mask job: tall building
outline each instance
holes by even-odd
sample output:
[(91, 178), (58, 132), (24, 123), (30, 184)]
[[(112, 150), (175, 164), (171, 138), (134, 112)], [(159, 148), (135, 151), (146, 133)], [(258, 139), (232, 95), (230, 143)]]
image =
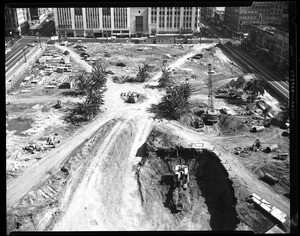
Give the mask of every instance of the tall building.
[(28, 8), (5, 8), (5, 34), (9, 36), (11, 31), (13, 35), (26, 34), (29, 32), (29, 28), (30, 28), (28, 21)]
[(277, 29), (277, 28), (269, 26), (252, 25), (251, 24), (249, 28), (252, 36), (253, 42), (253, 43), (261, 48), (266, 49), (270, 52), (272, 52), (276, 58), (280, 63), (284, 63), (288, 64), (289, 62), (289, 33), (285, 31)]
[(174, 33), (188, 33), (199, 32), (200, 22), (200, 7), (150, 7), (149, 10), (149, 33), (153, 35), (153, 34)]
[(276, 26), (282, 26), (287, 25), (288, 19), (288, 2), (279, 2), (276, 1), (272, 2), (253, 2), (252, 6), (246, 7), (225, 7), (225, 15), (224, 20), (226, 25), (230, 27), (233, 30), (239, 32), (247, 31), (250, 24), (255, 24), (266, 25), (268, 24)]
[(215, 7), (202, 7), (201, 10), (201, 19), (205, 21), (210, 21), (213, 16), (214, 18), (214, 13)]
[(57, 33), (60, 34), (66, 35), (70, 37), (74, 36), (91, 37), (99, 37), (116, 35), (125, 36), (130, 36), (130, 8), (118, 7), (116, 8), (54, 8), (54, 13), (55, 25)]
[(54, 11), (56, 31), (60, 34), (65, 34), (68, 36), (101, 37), (110, 36), (130, 36), (134, 37), (139, 36), (146, 36), (151, 34), (172, 33), (186, 33), (199, 32), (200, 20), (200, 8), (194, 7), (153, 7), (149, 8), (143, 7), (138, 7), (124, 8), (120, 7), (118, 8), (55, 8)]
[(19, 28), (17, 13), (16, 8), (5, 8), (5, 13), (4, 11), (5, 17), (5, 35), (7, 36), (16, 35), (14, 34), (19, 34), (19, 31), (18, 26)]

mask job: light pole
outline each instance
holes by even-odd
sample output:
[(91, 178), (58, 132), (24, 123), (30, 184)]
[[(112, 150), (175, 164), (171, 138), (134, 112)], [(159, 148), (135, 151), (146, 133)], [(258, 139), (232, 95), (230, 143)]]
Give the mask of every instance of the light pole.
[(25, 59), (25, 63), (27, 63), (26, 58), (26, 50), (27, 49), (23, 48), (24, 57)]

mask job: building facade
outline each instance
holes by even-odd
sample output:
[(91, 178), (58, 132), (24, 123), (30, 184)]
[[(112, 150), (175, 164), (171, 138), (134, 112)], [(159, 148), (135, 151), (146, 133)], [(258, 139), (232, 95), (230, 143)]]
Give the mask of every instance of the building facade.
[(274, 55), (274, 59), (280, 63), (290, 64), (289, 63), (289, 33), (278, 29), (274, 27), (266, 26), (254, 25), (250, 25), (249, 30), (252, 39), (254, 44), (265, 50), (269, 51), (270, 53)]
[(65, 35), (70, 37), (75, 36), (87, 37), (126, 36), (130, 35), (130, 8), (119, 7), (121, 8), (54, 8), (55, 25), (57, 33), (61, 35)]
[(149, 13), (149, 34), (151, 35), (168, 33), (192, 33), (199, 32), (200, 24), (200, 16), (201, 16), (199, 7), (152, 7), (148, 9)]
[(16, 8), (5, 8), (4, 14), (5, 16), (5, 35), (7, 36), (16, 35), (14, 34), (19, 34), (19, 31), (18, 26), (19, 28), (17, 13)]
[(211, 21), (211, 20), (214, 16), (215, 7), (202, 7), (201, 10), (201, 19), (208, 22)]
[(286, 27), (288, 23), (288, 2), (280, 2), (274, 1), (276, 2), (253, 2), (252, 6), (246, 7), (225, 7), (225, 14), (224, 18), (225, 24), (229, 27), (234, 31), (239, 32), (246, 32), (251, 24), (270, 25)]
[(119, 7), (121, 8), (55, 8), (54, 10), (55, 24), (57, 33), (69, 36), (96, 37), (116, 36), (117, 37), (129, 37), (127, 36), (138, 37), (166, 33), (188, 33), (199, 32), (200, 22), (200, 8), (194, 7), (153, 7), (149, 8), (143, 7), (137, 7), (125, 8)]
[(30, 26), (28, 22), (29, 14), (28, 8), (5, 8), (5, 35), (9, 35), (13, 34), (14, 35), (18, 35), (22, 34), (23, 35), (28, 33), (29, 31)]

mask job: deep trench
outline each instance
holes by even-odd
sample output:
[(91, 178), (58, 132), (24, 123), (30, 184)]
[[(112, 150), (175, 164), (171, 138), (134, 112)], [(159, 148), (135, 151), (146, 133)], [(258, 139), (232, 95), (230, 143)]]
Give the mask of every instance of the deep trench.
[[(209, 224), (212, 231), (225, 230), (235, 230), (239, 222), (238, 215), (235, 207), (237, 202), (231, 180), (228, 178), (228, 174), (217, 155), (206, 149), (200, 150), (179, 147), (173, 148), (160, 148), (153, 151), (147, 150), (147, 145), (143, 144), (137, 152), (137, 156), (143, 157), (139, 165), (140, 166), (137, 180), (140, 186), (147, 186), (147, 181), (154, 177), (153, 174), (160, 175), (160, 181), (158, 181), (155, 190), (148, 190), (152, 188), (147, 188), (147, 191), (163, 191), (161, 195), (166, 197), (161, 199), (165, 207), (169, 208), (171, 214), (175, 215), (178, 213), (175, 208), (171, 203), (173, 191), (176, 187), (173, 180), (174, 168), (176, 164), (183, 164), (187, 165), (189, 170), (190, 180), (187, 193), (189, 196), (185, 197), (184, 204), (190, 209), (198, 205), (193, 203), (193, 201), (199, 201), (199, 197), (194, 194), (200, 195), (205, 199), (204, 203), (210, 216)], [(148, 171), (140, 171), (152, 167), (151, 174), (147, 175)], [(192, 202), (185, 201), (188, 197)], [(141, 196), (144, 201), (147, 196)], [(161, 186), (168, 186), (167, 189)], [(186, 214), (181, 212), (179, 214)], [(148, 180), (144, 179), (148, 177)]]

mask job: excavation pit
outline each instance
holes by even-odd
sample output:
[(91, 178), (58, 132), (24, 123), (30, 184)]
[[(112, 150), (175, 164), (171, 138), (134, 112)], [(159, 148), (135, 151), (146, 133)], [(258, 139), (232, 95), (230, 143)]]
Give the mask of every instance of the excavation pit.
[[(140, 148), (145, 150), (145, 155), (142, 161), (138, 176), (139, 186), (144, 208), (148, 214), (151, 223), (159, 226), (158, 214), (160, 214), (162, 219), (169, 219), (170, 223), (168, 230), (235, 230), (239, 222), (237, 212), (235, 208), (237, 202), (231, 180), (228, 178), (228, 174), (217, 155), (210, 151), (205, 149), (202, 150), (198, 149), (178, 147), (166, 148), (155, 148), (147, 146)], [(177, 211), (174, 202), (174, 194), (176, 190), (176, 183), (174, 186), (174, 171), (175, 165), (188, 165), (189, 175), (189, 180), (187, 189), (183, 193), (181, 199), (183, 206), (182, 211)], [(164, 210), (157, 209), (160, 205)], [(189, 221), (193, 223), (186, 223)]]

